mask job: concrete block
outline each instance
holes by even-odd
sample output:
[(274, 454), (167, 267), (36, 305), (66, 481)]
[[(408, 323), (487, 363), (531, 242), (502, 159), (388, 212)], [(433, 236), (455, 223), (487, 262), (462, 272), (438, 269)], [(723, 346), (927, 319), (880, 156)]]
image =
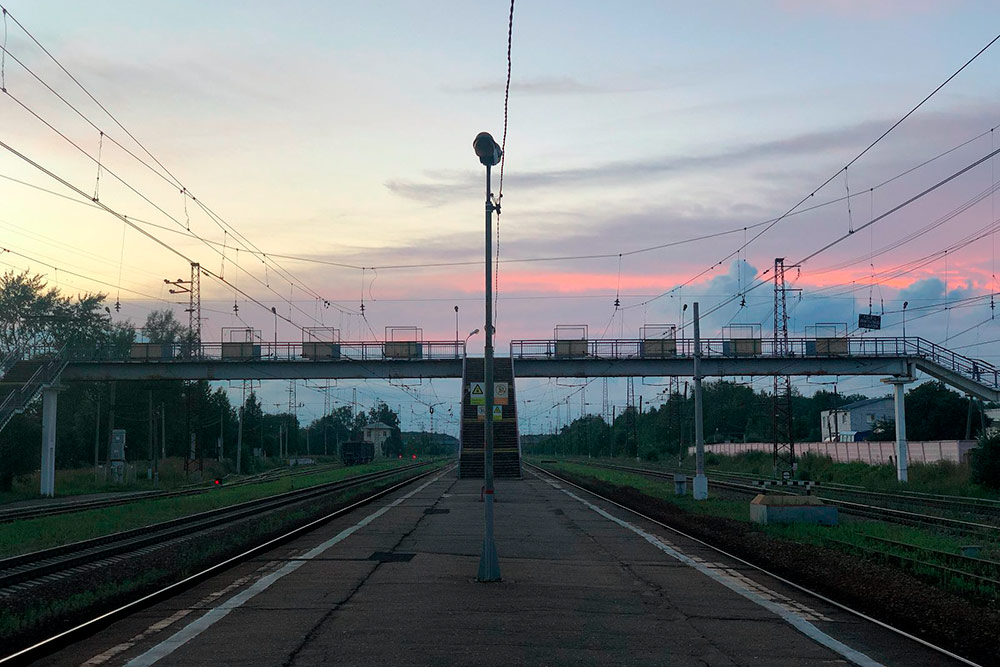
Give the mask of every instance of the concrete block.
[(686, 495), (687, 481), (687, 474), (677, 473), (673, 476), (674, 482), (675, 495), (680, 496)]
[(836, 507), (824, 505), (820, 499), (814, 496), (790, 496), (758, 494), (750, 503), (750, 517), (753, 522), (763, 524), (806, 523), (834, 526), (838, 524), (838, 511)]

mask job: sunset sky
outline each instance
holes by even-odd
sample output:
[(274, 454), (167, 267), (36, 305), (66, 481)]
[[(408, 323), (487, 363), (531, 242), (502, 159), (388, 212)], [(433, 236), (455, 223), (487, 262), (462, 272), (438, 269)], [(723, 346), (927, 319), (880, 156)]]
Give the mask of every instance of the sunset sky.
[[(260, 301), (256, 305), (216, 279), (203, 278), (204, 340), (220, 340), (222, 327), (250, 325), (272, 339), (271, 305), (296, 324), (278, 323), (278, 339), (301, 340), (300, 326), (335, 326), (345, 341), (381, 337), (386, 326), (422, 326), (424, 340), (454, 340), (457, 304), (462, 337), (483, 322), (483, 173), (470, 144), (480, 130), (502, 139), (508, 2), (167, 2), (0, 0), (7, 10), (0, 141), (87, 194), (87, 198), (7, 150), (0, 150), (0, 262), (0, 270), (32, 270), (67, 292), (102, 291), (122, 307), (115, 317), (141, 324), (151, 309), (175, 308), (162, 279), (187, 277), (191, 257)], [(842, 168), (995, 37), (1000, 25), (1000, 3), (951, 0), (809, 0), (607, 3), (522, 0), (515, 7), (503, 210), (499, 227), (498, 349), (505, 352), (511, 338), (548, 338), (559, 324), (586, 324), (592, 337), (637, 337), (642, 325), (680, 322), (682, 304), (698, 300), (707, 316), (702, 335), (721, 336), (723, 326), (757, 324), (770, 335), (773, 297), (770, 283), (745, 293), (780, 256), (793, 264), (1000, 147), (999, 43), (994, 45), (846, 171)], [(991, 160), (791, 270), (792, 336), (819, 322), (856, 323), (858, 313), (883, 313), (884, 336), (900, 334), (902, 302), (909, 301), (906, 331), (994, 363), (1000, 361), (1000, 323), (992, 319), (1000, 165)], [(376, 396), (402, 408), (404, 427), (429, 426), (428, 404), (457, 402), (457, 380), (403, 388), (343, 383), (334, 394), (345, 401), (355, 386), (369, 406)], [(575, 390), (554, 381), (523, 384), (532, 431), (547, 427), (551, 406)], [(15, 18), (127, 129), (128, 134), (20, 29)], [(324, 402), (319, 391), (299, 390), (303, 418), (318, 417)], [(883, 392), (876, 378), (840, 379), (840, 391)], [(146, 239), (89, 200), (93, 195), (164, 243)], [(833, 175), (833, 180), (773, 228), (760, 225), (785, 213)], [(287, 382), (261, 388), (272, 404), (286, 395)], [(589, 411), (600, 410), (600, 384), (588, 387)], [(199, 203), (246, 238), (224, 232)], [(651, 381), (641, 390), (649, 401), (663, 389)], [(165, 168), (198, 202), (159, 175)], [(624, 384), (614, 382), (612, 401), (624, 403)], [(249, 243), (279, 265), (266, 268)], [(570, 400), (573, 417), (580, 413), (579, 395)]]

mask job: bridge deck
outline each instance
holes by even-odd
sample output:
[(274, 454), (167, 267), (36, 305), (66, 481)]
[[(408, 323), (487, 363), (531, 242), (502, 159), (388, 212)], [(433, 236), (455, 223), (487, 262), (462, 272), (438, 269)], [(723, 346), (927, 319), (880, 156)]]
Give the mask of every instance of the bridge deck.
[[(245, 664), (266, 665), (360, 664), (371, 665), (662, 664), (765, 665), (847, 664), (843, 657), (820, 642), (832, 637), (884, 664), (939, 665), (942, 660), (925, 649), (767, 580), (754, 584), (755, 574), (704, 549), (610, 507), (604, 514), (529, 473), (524, 481), (497, 481), (496, 525), (503, 583), (483, 584), (474, 582), (481, 540), (480, 481), (455, 479), (451, 472), (425, 485), (360, 509), (307, 536), (122, 621), (41, 663), (55, 665), (89, 663), (130, 664), (193, 665)], [(789, 624), (792, 617), (808, 622), (815, 630), (811, 637)], [(673, 555), (650, 541), (657, 534)], [(698, 570), (680, 558), (702, 559)], [(651, 532), (647, 538), (630, 527)]]

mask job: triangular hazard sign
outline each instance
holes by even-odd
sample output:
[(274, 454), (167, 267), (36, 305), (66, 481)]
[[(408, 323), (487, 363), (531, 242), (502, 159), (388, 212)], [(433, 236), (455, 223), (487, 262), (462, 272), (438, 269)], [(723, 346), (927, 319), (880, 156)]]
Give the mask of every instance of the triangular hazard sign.
[(473, 387), (472, 394), (474, 395), (483, 394), (483, 387), (478, 384), (474, 384)]

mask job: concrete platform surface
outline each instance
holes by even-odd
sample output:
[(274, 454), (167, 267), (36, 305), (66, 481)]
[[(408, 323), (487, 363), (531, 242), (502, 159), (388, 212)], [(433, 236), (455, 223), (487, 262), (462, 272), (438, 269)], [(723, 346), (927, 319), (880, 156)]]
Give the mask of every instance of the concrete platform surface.
[(606, 506), (592, 497), (529, 473), (523, 481), (498, 481), (496, 510), (497, 538), (503, 582), (488, 584), (475, 582), (482, 535), (481, 481), (456, 479), (454, 469), (416, 483), (392, 496), (336, 519), (315, 532), (123, 620), (41, 662), (53, 665), (670, 665), (800, 665), (855, 664), (943, 665), (951, 663), (926, 649), (798, 593), (617, 508)]

